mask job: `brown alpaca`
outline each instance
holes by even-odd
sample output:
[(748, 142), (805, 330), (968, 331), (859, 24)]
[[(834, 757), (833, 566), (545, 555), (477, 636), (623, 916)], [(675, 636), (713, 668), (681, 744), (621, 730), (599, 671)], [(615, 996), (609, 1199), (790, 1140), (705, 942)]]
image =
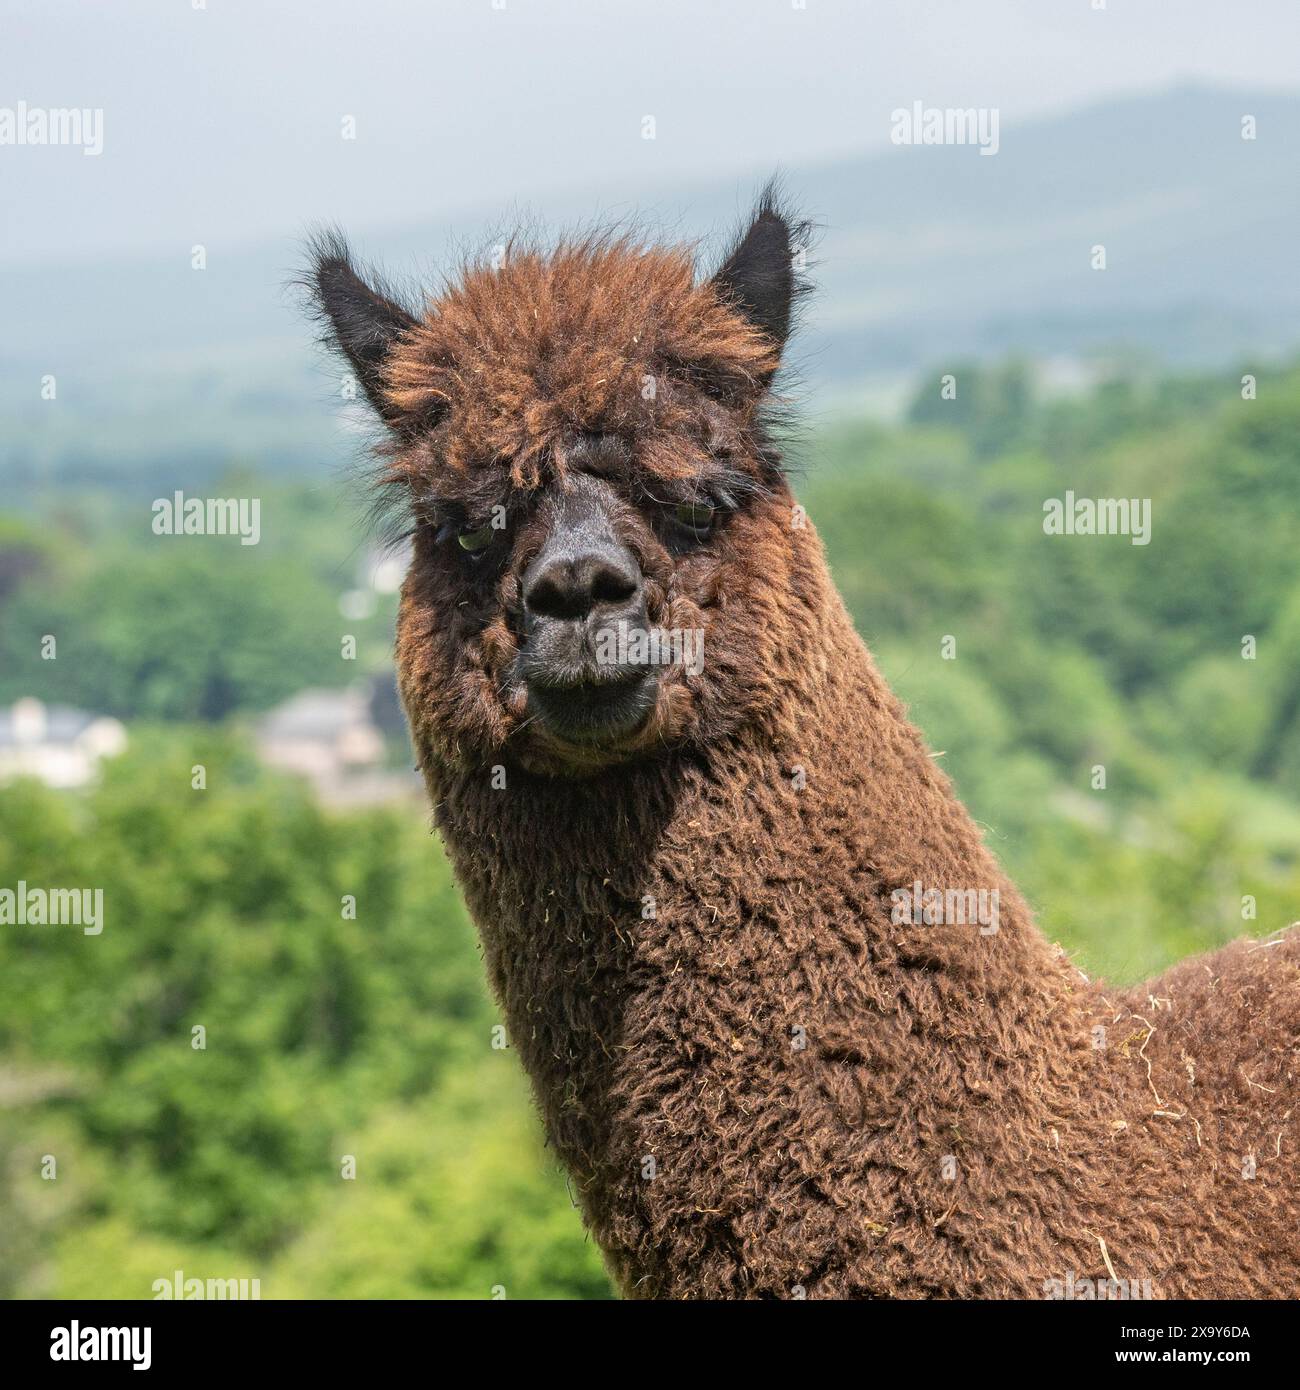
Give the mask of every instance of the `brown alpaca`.
[[(1127, 1280), (1149, 1296), (1300, 1296), (1300, 1197), (1295, 1180), (1300, 1023), (1300, 936), (1234, 944), (1128, 992), (1090, 983), (1043, 937), (857, 638), (764, 428), (770, 386), (789, 327), (800, 232), (766, 196), (751, 227), (713, 278), (698, 279), (689, 252), (598, 238), (544, 253), (513, 246), (499, 269), (474, 266), (417, 316), (360, 279), (336, 237), (317, 244), (313, 286), (334, 337), (390, 431), (385, 481), (411, 508), (415, 552), (402, 597), (397, 654), (405, 708), (440, 830), (481, 935), (488, 970), (553, 1142), (619, 1288), (635, 1298), (1049, 1296), (1070, 1279)], [(651, 664), (610, 645), (617, 634), (703, 633), (703, 660)], [(998, 903), (995, 922), (931, 924), (902, 909), (917, 885), (946, 899)]]

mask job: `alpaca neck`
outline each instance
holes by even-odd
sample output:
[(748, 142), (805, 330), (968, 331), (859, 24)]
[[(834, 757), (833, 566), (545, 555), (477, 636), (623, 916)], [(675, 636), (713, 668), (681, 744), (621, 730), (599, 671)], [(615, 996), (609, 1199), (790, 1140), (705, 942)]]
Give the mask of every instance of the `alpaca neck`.
[[(780, 1213), (810, 1183), (827, 1199), (818, 1210), (852, 1209), (860, 1238), (939, 1218), (955, 1190), (940, 1169), (977, 1145), (982, 1162), (1014, 1162), (987, 1096), (1048, 1116), (1062, 1106), (1051, 1069), (1017, 1040), (1031, 1035), (1064, 1057), (1087, 1045), (1077, 975), (1049, 948), (865, 652), (833, 590), (812, 601), (820, 646), (775, 716), (716, 745), (573, 783), (512, 773), (508, 792), (487, 792), (480, 773), (435, 778), (441, 825), (483, 938), (489, 973), (557, 1151), (572, 1173), (589, 1221), (625, 1289), (648, 1294), (782, 1290), (810, 1279), (849, 1293), (842, 1223), (822, 1229)], [(940, 892), (942, 903), (997, 902), (996, 922), (903, 920), (894, 890)]]

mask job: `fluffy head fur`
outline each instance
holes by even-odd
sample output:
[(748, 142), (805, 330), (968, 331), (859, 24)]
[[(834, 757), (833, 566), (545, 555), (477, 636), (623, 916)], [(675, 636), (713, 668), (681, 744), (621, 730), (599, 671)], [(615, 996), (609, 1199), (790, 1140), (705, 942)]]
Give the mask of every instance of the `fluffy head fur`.
[[(807, 225), (784, 217), (770, 191), (713, 278), (701, 279), (687, 250), (643, 245), (630, 237), (589, 237), (547, 253), (511, 245), (497, 264), (474, 264), (415, 321), (386, 288), (362, 282), (338, 236), (318, 240), (311, 283), (333, 334), (391, 432), (380, 487), (412, 518), (415, 559), (404, 597), (400, 637), (402, 680), (415, 734), (447, 759), (512, 757), (531, 768), (578, 773), (666, 745), (715, 739), (779, 693), (772, 686), (774, 611), (788, 597), (798, 563), (786, 541), (793, 508), (771, 437), (771, 385), (799, 286), (791, 258), (807, 241)], [(531, 717), (517, 669), (524, 629), (520, 580), (555, 521), (547, 503), (570, 486), (575, 473), (598, 476), (608, 488), (612, 523), (643, 571), (649, 621), (662, 631), (703, 633), (705, 668), (665, 671), (651, 717), (630, 738), (598, 747), (557, 749), (549, 732)], [(676, 546), (659, 521), (673, 506), (698, 500), (718, 506), (722, 520), (706, 545)], [(456, 546), (453, 530), (490, 524), (504, 523), (488, 554), (471, 564)], [(730, 575), (724, 604), (719, 580)]]
[[(1235, 946), (1123, 996), (1089, 983), (1041, 935), (852, 630), (810, 525), (802, 524), (762, 426), (764, 396), (790, 321), (793, 225), (767, 201), (718, 274), (699, 282), (686, 255), (599, 239), (472, 269), (417, 320), (358, 278), (338, 246), (327, 247), (314, 274), (322, 308), (392, 435), (386, 468), (414, 511), (414, 558), (403, 594), (397, 651), (404, 701), (439, 825), (482, 938), (489, 975), (554, 1143), (620, 1288), (645, 1297), (1031, 1296), (1075, 1278), (1149, 1280), (1152, 1295), (1295, 1296), (1300, 1290), (1294, 1099), (1300, 1060), (1300, 942), (1294, 932), (1264, 951)], [(599, 512), (608, 552), (636, 569), (650, 622), (705, 629), (704, 670), (665, 672), (646, 723), (630, 735), (575, 748), (531, 718), (517, 672), (528, 637), (526, 576), (579, 497)], [(1000, 893), (998, 931), (896, 919), (895, 893), (926, 889)], [(674, 535), (664, 507), (702, 497), (719, 506), (722, 521), (693, 543)], [(478, 562), (456, 547), (499, 507), (506, 524)]]

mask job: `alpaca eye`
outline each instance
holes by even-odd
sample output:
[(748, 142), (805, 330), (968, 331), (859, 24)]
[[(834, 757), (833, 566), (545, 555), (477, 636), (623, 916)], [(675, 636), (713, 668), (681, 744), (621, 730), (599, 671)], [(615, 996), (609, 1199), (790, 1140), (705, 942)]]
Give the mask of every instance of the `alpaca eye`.
[(475, 553), (484, 550), (493, 540), (495, 532), (491, 524), (479, 528), (463, 530), (458, 533), (458, 543), (463, 550), (470, 553)]
[(693, 503), (685, 503), (677, 506), (674, 512), (674, 518), (679, 525), (700, 538), (707, 536), (712, 529), (717, 509), (709, 504)]

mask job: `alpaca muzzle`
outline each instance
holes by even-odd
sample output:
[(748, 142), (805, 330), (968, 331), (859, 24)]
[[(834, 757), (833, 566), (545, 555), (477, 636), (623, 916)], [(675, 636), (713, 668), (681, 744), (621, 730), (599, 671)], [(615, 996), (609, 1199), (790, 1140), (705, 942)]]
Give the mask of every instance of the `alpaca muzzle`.
[(655, 705), (659, 674), (653, 667), (629, 660), (626, 632), (648, 630), (644, 580), (636, 556), (617, 536), (595, 480), (584, 480), (586, 484), (555, 500), (548, 537), (521, 577), (524, 637), (516, 672), (528, 691), (529, 710), (553, 735), (570, 742), (601, 742), (625, 737), (640, 728)]

